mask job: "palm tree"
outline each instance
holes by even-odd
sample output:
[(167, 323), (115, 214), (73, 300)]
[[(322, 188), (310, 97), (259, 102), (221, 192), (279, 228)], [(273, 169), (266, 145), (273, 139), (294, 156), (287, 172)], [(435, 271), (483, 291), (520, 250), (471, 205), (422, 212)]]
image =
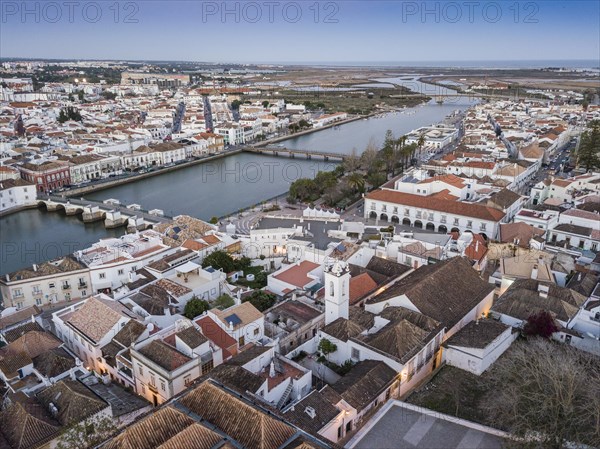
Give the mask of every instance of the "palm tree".
[(417, 147), (419, 151), (419, 159), (421, 156), (422, 150), (424, 145), (426, 142), (425, 136), (423, 132), (422, 135), (421, 133), (417, 142)]
[(348, 186), (352, 188), (354, 192), (355, 191), (360, 192), (364, 191), (365, 183), (364, 177), (360, 174), (355, 172), (347, 176), (346, 179)]

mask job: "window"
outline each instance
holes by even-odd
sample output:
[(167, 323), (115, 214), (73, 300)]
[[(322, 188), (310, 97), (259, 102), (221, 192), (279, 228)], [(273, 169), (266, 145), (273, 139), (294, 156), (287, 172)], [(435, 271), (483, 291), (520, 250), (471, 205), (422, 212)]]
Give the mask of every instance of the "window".
[(55, 283), (51, 282), (53, 283), (50, 283), (48, 284), (50, 289), (56, 288), (55, 287)]
[(259, 328), (256, 328), (255, 330), (254, 328), (253, 335), (255, 335), (255, 336), (259, 334)]
[(334, 282), (332, 281), (330, 281), (330, 296), (334, 296)]
[(245, 338), (244, 336), (240, 336), (238, 342), (239, 346), (241, 347), (245, 345)]
[(155, 374), (151, 372), (150, 375), (150, 383), (152, 386), (156, 386), (156, 381)]
[(106, 278), (106, 274), (104, 273), (99, 273), (99, 277), (100, 279), (104, 279)]
[(406, 256), (405, 263), (407, 265), (411, 266), (412, 264), (412, 258), (410, 256)]
[(162, 391), (166, 391), (166, 384), (164, 380), (162, 379), (160, 379), (160, 386)]
[(459, 220), (460, 219), (456, 218), (454, 220), (454, 225), (457, 226), (459, 225)]
[(38, 306), (42, 304), (42, 299), (40, 298), (36, 298), (35, 303), (36, 301), (36, 305), (38, 305)]
[(143, 375), (144, 374), (143, 370), (143, 366), (142, 365), (138, 365), (138, 371), (140, 375)]
[(118, 275), (123, 275), (124, 273), (124, 269), (119, 269), (118, 271)]
[(212, 359), (202, 364), (202, 374), (204, 374), (213, 369), (214, 365), (214, 363)]
[(142, 395), (145, 395), (146, 393), (145, 389), (145, 385), (143, 384), (141, 384), (141, 391)]
[(356, 348), (352, 347), (351, 350), (351, 358), (355, 360), (360, 360), (360, 351)]
[(192, 375), (188, 374), (184, 376), (184, 384), (186, 387), (190, 385), (191, 383), (191, 376)]
[(472, 228), (473, 224), (474, 223), (470, 220), (468, 220), (467, 223), (467, 228)]
[(21, 288), (15, 288), (14, 290), (13, 288), (12, 294), (13, 298), (21, 297), (23, 296), (23, 292)]
[(481, 223), (480, 228), (480, 230), (485, 231), (486, 229), (486, 223)]

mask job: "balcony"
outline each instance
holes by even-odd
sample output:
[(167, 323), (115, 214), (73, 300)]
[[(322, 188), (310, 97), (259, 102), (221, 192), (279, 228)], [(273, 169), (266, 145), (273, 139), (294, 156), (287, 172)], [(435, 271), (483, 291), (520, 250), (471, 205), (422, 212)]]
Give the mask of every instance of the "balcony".
[(78, 288), (80, 289), (84, 289), (87, 288), (87, 283), (85, 282), (79, 282), (78, 284)]
[(62, 290), (69, 290), (71, 289), (71, 285), (69, 284), (62, 284)]
[(158, 388), (155, 386), (149, 383), (150, 384), (147, 384), (148, 389), (153, 393), (158, 394)]

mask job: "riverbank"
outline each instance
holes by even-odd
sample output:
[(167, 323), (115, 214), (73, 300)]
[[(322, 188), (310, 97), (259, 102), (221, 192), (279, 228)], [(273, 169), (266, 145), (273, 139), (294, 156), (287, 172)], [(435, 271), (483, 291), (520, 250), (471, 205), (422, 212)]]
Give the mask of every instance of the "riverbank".
[(312, 128), (305, 130), (289, 135), (274, 138), (263, 141), (251, 146), (258, 147), (262, 147), (266, 146), (283, 141), (291, 139), (316, 132), (349, 123), (365, 118), (380, 114), (382, 112), (365, 115), (361, 115), (344, 120), (335, 122), (316, 128)]
[(36, 204), (32, 204), (16, 207), (2, 211), (0, 213), (0, 218), (15, 214), (26, 210), (35, 209), (38, 207), (37, 202)]
[(78, 188), (68, 190), (63, 192), (64, 196), (69, 197), (81, 196), (91, 192), (96, 192), (104, 190), (156, 176), (179, 170), (185, 168), (223, 158), (232, 155), (238, 154), (242, 152), (241, 148), (232, 150), (195, 160), (186, 162), (169, 167), (164, 167), (155, 171), (135, 175), (124, 178), (120, 178), (110, 181), (102, 183), (90, 185)]

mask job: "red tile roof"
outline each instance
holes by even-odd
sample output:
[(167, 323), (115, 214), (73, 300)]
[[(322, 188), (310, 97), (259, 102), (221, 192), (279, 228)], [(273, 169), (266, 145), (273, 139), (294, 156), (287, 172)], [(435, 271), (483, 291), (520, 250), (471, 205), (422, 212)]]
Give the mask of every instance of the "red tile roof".
[(303, 287), (315, 279), (308, 277), (308, 273), (319, 267), (319, 264), (308, 261), (302, 261), (300, 264), (292, 266), (283, 272), (279, 274), (274, 276), (277, 280), (291, 284), (298, 287)]
[(368, 194), (367, 199), (382, 201), (413, 207), (418, 207), (431, 210), (492, 221), (499, 221), (506, 215), (502, 211), (478, 204), (472, 203), (468, 203), (437, 198), (430, 196), (422, 196), (389, 190), (378, 190)]
[(377, 284), (371, 277), (368, 273), (363, 273), (359, 275), (351, 278), (349, 283), (350, 297), (350, 304), (353, 305), (369, 293), (373, 291), (377, 288)]

